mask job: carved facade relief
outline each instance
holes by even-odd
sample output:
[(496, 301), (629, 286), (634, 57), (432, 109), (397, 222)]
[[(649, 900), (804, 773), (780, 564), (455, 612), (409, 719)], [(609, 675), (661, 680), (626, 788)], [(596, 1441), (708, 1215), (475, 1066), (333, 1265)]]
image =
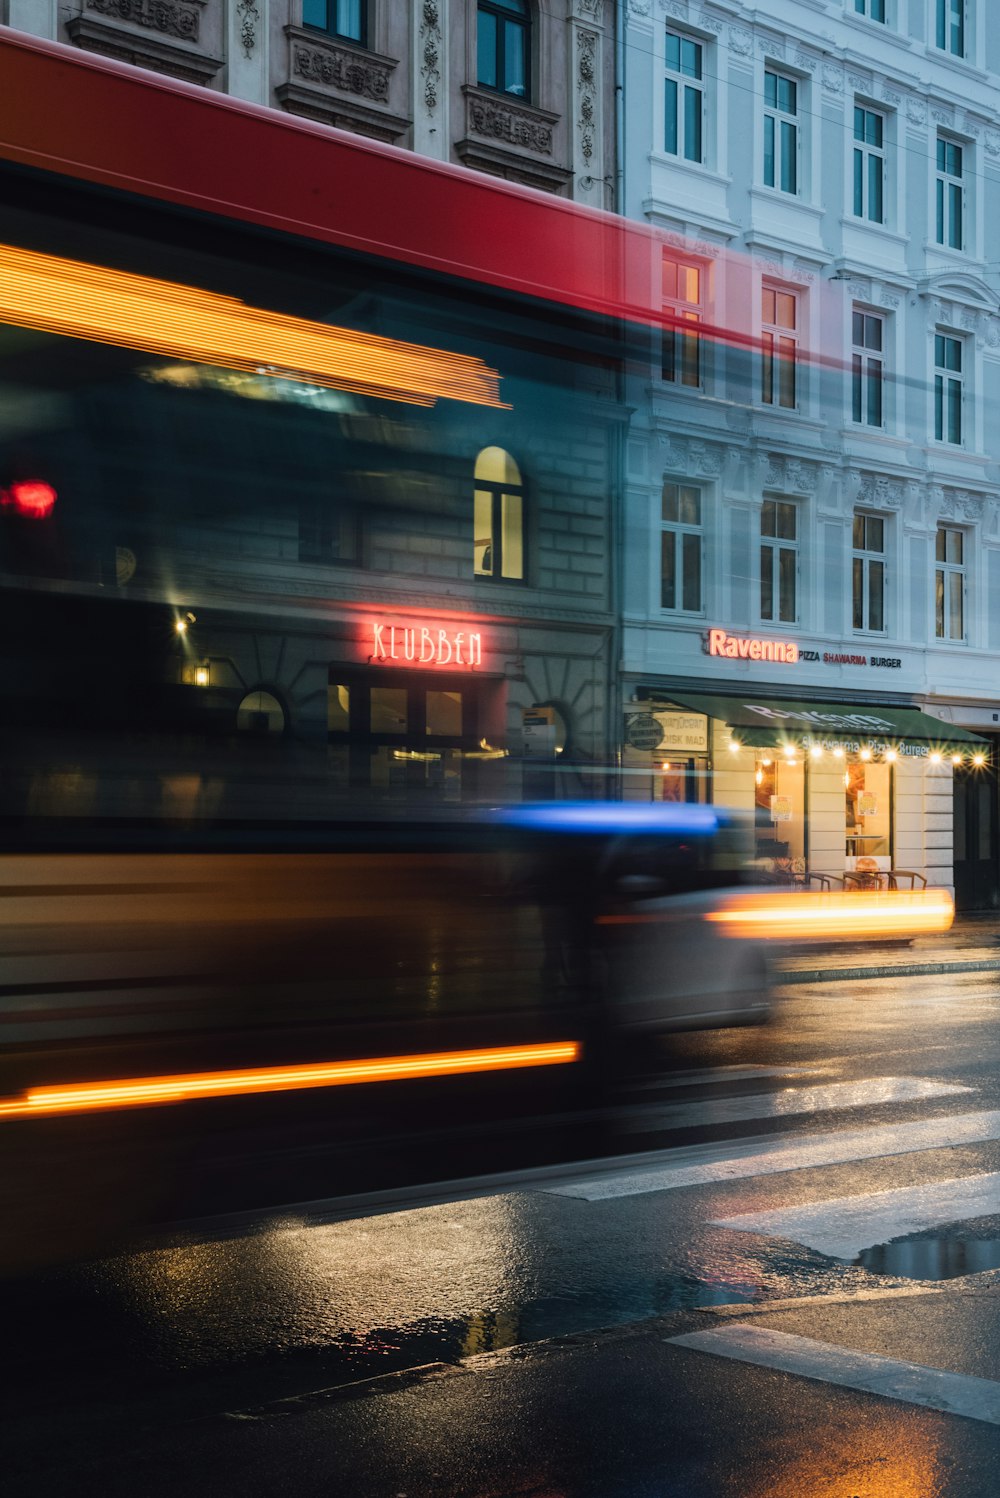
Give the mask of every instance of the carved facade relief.
[(289, 112), (341, 127), (384, 141), (395, 142), (409, 129), (410, 122), (390, 109), (397, 60), (351, 44), (320, 38), (313, 32), (288, 25), (285, 30), (289, 40), (289, 80), (275, 90), (277, 99)]

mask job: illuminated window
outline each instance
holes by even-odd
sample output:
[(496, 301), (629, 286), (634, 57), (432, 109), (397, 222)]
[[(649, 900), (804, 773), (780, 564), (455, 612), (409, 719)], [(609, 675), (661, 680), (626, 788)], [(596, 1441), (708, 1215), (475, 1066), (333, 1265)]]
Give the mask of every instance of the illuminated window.
[[(702, 317), (701, 293), (702, 273), (697, 265), (680, 261), (668, 253), (663, 259), (662, 288), (665, 314), (679, 324), (697, 327)], [(664, 380), (691, 388), (699, 387), (701, 380), (701, 338), (695, 330), (688, 332), (683, 325), (664, 328), (662, 347), (662, 376)]]
[(935, 589), (935, 633), (937, 638), (963, 642), (965, 637), (964, 622), (964, 608), (966, 581), (964, 553), (964, 533), (957, 529), (939, 525), (936, 536)]
[(880, 428), (883, 424), (883, 389), (884, 367), (883, 358), (884, 318), (854, 307), (852, 315), (852, 419), (857, 423)]
[(366, 0), (303, 0), (303, 24), (308, 27), (322, 30), (339, 37), (365, 44)]
[(798, 113), (798, 84), (793, 78), (768, 70), (764, 73), (764, 150), (763, 177), (765, 185), (790, 194), (798, 194), (798, 160), (799, 138)]
[(668, 29), (666, 34), (665, 57), (665, 118), (664, 149), (669, 154), (700, 163), (703, 159), (703, 118), (704, 96), (702, 80), (703, 62), (703, 48), (700, 43)]
[(694, 486), (665, 482), (662, 490), (661, 573), (661, 607), (666, 610), (693, 613), (701, 612), (702, 606), (703, 533), (701, 490)]
[(806, 855), (805, 766), (802, 755), (786, 755), (776, 749), (756, 751), (754, 762), (755, 797), (755, 855), (759, 872), (768, 880), (791, 883), (804, 870)]
[(935, 0), (935, 45), (940, 49), (959, 57), (965, 57), (965, 0)]
[(964, 148), (957, 143), (940, 136), (937, 138), (935, 187), (936, 195), (936, 239), (938, 244), (961, 250), (964, 246), (963, 212), (964, 208)]
[(856, 511), (853, 518), (853, 549), (852, 556), (853, 628), (858, 631), (881, 632), (885, 630), (885, 594), (886, 582), (885, 559), (885, 523), (884, 518)]
[(239, 732), (254, 736), (265, 737), (275, 737), (284, 733), (286, 722), (284, 708), (274, 695), (268, 691), (257, 689), (247, 694), (240, 703), (237, 710), (237, 728)]
[(521, 98), (529, 97), (530, 19), (527, 0), (479, 0), (477, 11), (477, 48), (478, 64), (477, 79), (479, 86)]
[(525, 576), (524, 509), (524, 492), (520, 471), (512, 456), (499, 447), (487, 447), (477, 456), (474, 473), (474, 575), (501, 580), (523, 580)]
[(797, 581), (799, 548), (797, 532), (797, 507), (794, 503), (765, 498), (761, 513), (760, 572), (760, 614), (763, 621), (795, 622), (797, 618)]
[(963, 346), (960, 338), (937, 333), (934, 338), (935, 362), (934, 385), (934, 424), (936, 441), (960, 446), (963, 438)]
[(797, 298), (795, 294), (764, 285), (762, 289), (762, 331), (761, 398), (764, 403), (794, 409), (796, 405), (797, 312)]
[(885, 222), (885, 117), (879, 112), (856, 104), (854, 110), (853, 184), (853, 212), (855, 216), (880, 224)]

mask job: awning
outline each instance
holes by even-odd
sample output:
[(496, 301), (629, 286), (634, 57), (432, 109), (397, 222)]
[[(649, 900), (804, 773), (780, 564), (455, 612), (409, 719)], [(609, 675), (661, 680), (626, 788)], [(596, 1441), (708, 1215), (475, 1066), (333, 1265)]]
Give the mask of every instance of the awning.
[(741, 697), (670, 692), (670, 700), (687, 709), (708, 715), (729, 725), (736, 740), (751, 746), (768, 747), (789, 741), (833, 747), (892, 747), (912, 740), (942, 751), (955, 747), (984, 744), (982, 737), (912, 707), (885, 707), (880, 705), (778, 700), (762, 701)]

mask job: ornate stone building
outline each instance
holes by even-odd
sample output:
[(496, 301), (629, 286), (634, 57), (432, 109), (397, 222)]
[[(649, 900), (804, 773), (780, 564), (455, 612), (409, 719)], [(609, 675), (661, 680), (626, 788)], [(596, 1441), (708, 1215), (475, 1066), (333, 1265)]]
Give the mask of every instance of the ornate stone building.
[[(623, 44), (625, 97), (622, 212), (664, 232), (662, 303), (668, 327), (633, 386), (626, 493), (625, 695), (675, 700), (716, 693), (718, 746), (702, 722), (696, 751), (659, 757), (714, 765), (716, 791), (756, 809), (768, 842), (810, 866), (842, 873), (860, 857), (917, 869), (973, 905), (1000, 903), (995, 767), (1000, 758), (997, 651), (1000, 646), (1000, 470), (995, 432), (1000, 386), (1000, 281), (995, 251), (1000, 200), (1000, 7), (987, 0), (625, 0)], [(865, 741), (865, 705), (890, 728), (893, 708), (918, 707), (992, 740), (986, 744), (915, 742), (907, 754)], [(756, 733), (729, 746), (726, 715), (742, 712), (788, 729), (789, 765)], [(827, 730), (804, 765), (802, 735), (826, 707)], [(724, 340), (699, 337), (698, 323), (724, 327)], [(794, 658), (764, 651), (778, 640), (794, 648)]]
[(0, 17), (11, 26), (256, 102), (603, 208), (613, 207), (614, 0), (317, 0), (2, 0)]

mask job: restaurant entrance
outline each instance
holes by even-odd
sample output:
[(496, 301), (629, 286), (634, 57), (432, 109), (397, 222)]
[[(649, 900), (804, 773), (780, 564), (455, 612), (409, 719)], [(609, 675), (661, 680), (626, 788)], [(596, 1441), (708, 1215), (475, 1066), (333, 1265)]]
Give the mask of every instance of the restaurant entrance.
[(983, 911), (1000, 908), (1000, 871), (998, 867), (998, 795), (996, 769), (997, 744), (988, 764), (982, 766), (956, 765), (954, 775), (954, 877), (956, 910), (961, 911)]
[[(327, 718), (330, 771), (339, 785), (369, 793), (376, 799), (395, 800), (417, 795), (438, 802), (456, 802), (484, 793), (483, 781), (505, 756), (494, 727), (490, 728), (490, 684), (487, 679), (470, 680), (453, 672), (355, 671), (332, 666), (328, 686)], [(492, 730), (494, 743), (486, 737)]]

